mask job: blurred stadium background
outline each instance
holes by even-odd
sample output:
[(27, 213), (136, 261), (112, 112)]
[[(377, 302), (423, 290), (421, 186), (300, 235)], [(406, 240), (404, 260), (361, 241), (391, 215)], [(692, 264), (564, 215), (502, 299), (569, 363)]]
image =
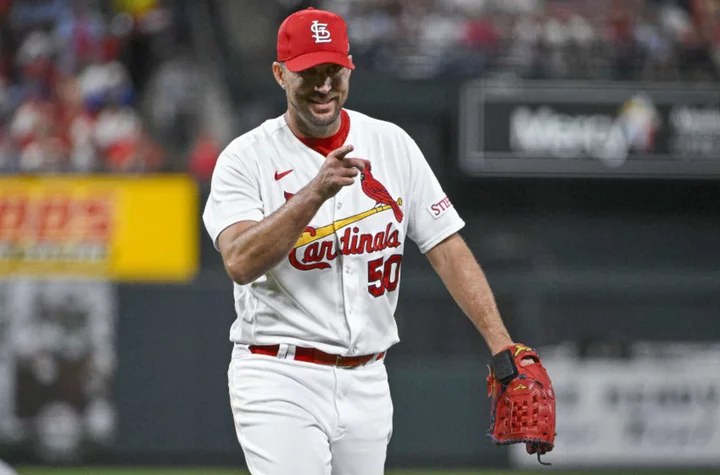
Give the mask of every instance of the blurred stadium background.
[[(468, 225), (463, 233), (485, 270), (513, 337), (539, 348), (556, 386), (558, 398), (558, 448), (546, 458), (563, 473), (720, 473), (720, 73), (720, 0), (705, 0), (0, 0), (0, 457), (24, 474), (114, 473), (244, 473), (245, 464), (234, 434), (227, 398), (228, 330), (234, 317), (230, 282), (199, 218), (217, 153), (234, 137), (283, 112), (284, 98), (270, 77), (277, 27), (288, 13), (309, 6), (328, 8), (347, 17), (355, 65), (348, 107), (402, 125), (416, 140)], [(387, 358), (395, 404), (395, 429), (387, 460), (391, 474), (431, 468), (435, 474), (548, 471), (519, 448), (494, 448), (485, 437), (489, 411), (484, 380), (489, 353), (416, 248), (408, 246), (398, 317), (402, 341)]]

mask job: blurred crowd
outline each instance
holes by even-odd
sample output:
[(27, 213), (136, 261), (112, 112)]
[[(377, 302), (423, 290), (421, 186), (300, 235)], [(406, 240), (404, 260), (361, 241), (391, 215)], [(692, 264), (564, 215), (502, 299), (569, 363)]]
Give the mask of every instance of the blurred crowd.
[[(182, 20), (172, 8), (153, 0), (0, 0), (0, 172), (10, 173), (99, 172), (118, 172), (141, 173), (187, 169), (187, 165), (167, 143), (171, 135), (186, 132), (176, 143), (191, 135), (188, 127), (182, 127), (185, 109), (197, 106), (188, 99), (199, 80), (186, 65), (183, 38), (186, 34)], [(142, 101), (148, 94), (152, 96), (150, 101)]]
[[(276, 0), (269, 2), (241, 0), (0, 0), (0, 173), (189, 171), (202, 180), (209, 177), (222, 144), (238, 134), (232, 124), (232, 102), (221, 94), (207, 92), (214, 87), (207, 65), (216, 64), (229, 81), (243, 81), (243, 74), (262, 74), (274, 49), (277, 26), (288, 13), (311, 5), (341, 13), (349, 22), (353, 59), (359, 68), (407, 78), (472, 78), (493, 75), (508, 75), (532, 79), (678, 81), (712, 81), (720, 79), (720, 0), (316, 0)], [(210, 13), (203, 21), (197, 17), (199, 4)], [(239, 61), (221, 60), (227, 52), (238, 54)], [(197, 51), (198, 37), (206, 41)], [(198, 56), (204, 56), (204, 67), (200, 67)]]
[(476, 76), (499, 73), (534, 79), (585, 79), (670, 81), (687, 80), (717, 80), (720, 76), (720, 0), (324, 0), (323, 7), (341, 14), (348, 20), (351, 38), (351, 52), (360, 67), (380, 71), (390, 71), (403, 77)]

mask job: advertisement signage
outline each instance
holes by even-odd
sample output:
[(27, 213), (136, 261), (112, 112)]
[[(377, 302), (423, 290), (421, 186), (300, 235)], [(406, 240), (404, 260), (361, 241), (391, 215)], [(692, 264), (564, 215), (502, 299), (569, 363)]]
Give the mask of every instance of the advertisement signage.
[(460, 169), (469, 176), (498, 175), (607, 176), (720, 177), (720, 87), (650, 86), (632, 83), (588, 83), (535, 81), (502, 83), (481, 81), (466, 85), (461, 95), (461, 121)]
[(80, 276), (122, 281), (186, 281), (192, 277), (197, 267), (198, 254), (197, 191), (194, 182), (183, 176), (160, 177), (52, 177), (0, 178), (0, 276)]
[(47, 462), (69, 462), (103, 453), (113, 446), (117, 431), (115, 391), (117, 353), (115, 348), (116, 334), (117, 296), (112, 283), (95, 280), (47, 280), (14, 279), (0, 281), (0, 452), (29, 454)]
[[(715, 466), (720, 464), (720, 373), (706, 370), (708, 359), (690, 354), (672, 360), (660, 358), (656, 354), (628, 360), (600, 359), (579, 360), (562, 356), (543, 358), (553, 382), (557, 400), (556, 448), (544, 459), (560, 467), (624, 467)], [(526, 454), (524, 445), (511, 448), (511, 460), (515, 466), (532, 467), (537, 465), (537, 461)], [(717, 361), (716, 356), (709, 361)]]

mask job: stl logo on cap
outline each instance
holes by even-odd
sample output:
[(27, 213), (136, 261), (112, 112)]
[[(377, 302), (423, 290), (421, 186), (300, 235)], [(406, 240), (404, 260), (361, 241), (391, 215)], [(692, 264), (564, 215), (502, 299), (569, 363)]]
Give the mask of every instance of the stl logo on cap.
[(326, 23), (320, 23), (318, 20), (314, 20), (310, 28), (313, 33), (313, 38), (315, 39), (315, 43), (328, 43), (332, 41), (330, 36), (330, 32), (327, 28), (328, 24)]

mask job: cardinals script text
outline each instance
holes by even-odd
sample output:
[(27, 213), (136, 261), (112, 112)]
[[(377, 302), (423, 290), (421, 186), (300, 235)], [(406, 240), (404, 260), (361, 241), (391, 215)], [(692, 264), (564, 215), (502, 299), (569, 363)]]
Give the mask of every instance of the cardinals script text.
[(316, 241), (305, 246), (302, 257), (298, 258), (300, 248), (293, 249), (289, 255), (290, 264), (297, 269), (305, 271), (315, 269), (326, 269), (332, 267), (328, 261), (334, 260), (340, 255), (356, 255), (375, 252), (390, 248), (396, 248), (401, 245), (398, 230), (394, 230), (389, 222), (386, 229), (374, 234), (359, 234), (359, 227), (347, 228), (339, 240)]

